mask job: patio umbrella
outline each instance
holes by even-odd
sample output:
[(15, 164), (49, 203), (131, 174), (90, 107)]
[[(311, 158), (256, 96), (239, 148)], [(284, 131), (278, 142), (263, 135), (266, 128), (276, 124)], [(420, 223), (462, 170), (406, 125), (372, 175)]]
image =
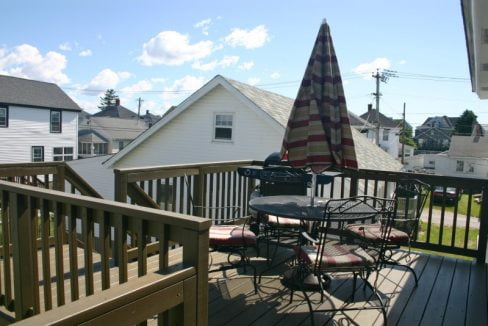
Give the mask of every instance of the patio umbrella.
[(324, 20), (318, 34), (300, 87), (292, 109), (290, 115), (284, 137), (281, 152), (282, 157), (287, 156), (289, 164), (296, 168), (310, 168), (312, 172), (312, 205), (315, 188), (315, 174), (320, 173), (328, 169), (357, 169), (357, 162), (341, 77), (328, 23)]

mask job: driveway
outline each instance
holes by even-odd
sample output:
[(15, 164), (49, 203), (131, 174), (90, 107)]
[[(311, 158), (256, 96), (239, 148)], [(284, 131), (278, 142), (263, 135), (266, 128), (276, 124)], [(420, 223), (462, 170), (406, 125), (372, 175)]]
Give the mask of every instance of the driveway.
[[(454, 216), (453, 212), (445, 211), (444, 218), (444, 226), (452, 226), (453, 224)], [(441, 210), (432, 209), (432, 223), (435, 224), (440, 225), (441, 219)], [(457, 221), (456, 223), (457, 227), (465, 227), (467, 218), (466, 216), (458, 213), (457, 216)], [(471, 216), (469, 226), (470, 229), (474, 228), (479, 229), (480, 226), (479, 219), (476, 217)], [(422, 213), (421, 220), (428, 223), (429, 210), (426, 207)]]

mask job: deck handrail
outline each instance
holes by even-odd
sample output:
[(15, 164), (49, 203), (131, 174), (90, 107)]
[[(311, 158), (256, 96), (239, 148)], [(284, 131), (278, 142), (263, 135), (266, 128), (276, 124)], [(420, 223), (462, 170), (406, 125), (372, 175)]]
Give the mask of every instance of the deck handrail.
[[(211, 222), (206, 219), (182, 214), (68, 193), (5, 181), (0, 181), (0, 208), (3, 236), (3, 294), (6, 307), (15, 310), (16, 319), (20, 320), (56, 306), (63, 306), (67, 301), (66, 296), (70, 294), (72, 302), (82, 298), (80, 282), (84, 279), (85, 295), (89, 296), (95, 294), (94, 276), (97, 272), (94, 267), (95, 240), (99, 240), (100, 266), (101, 290), (110, 289), (112, 281), (110, 279), (111, 257), (117, 257), (118, 267), (118, 284), (129, 281), (129, 244), (137, 238), (137, 244), (131, 257), (137, 261), (137, 276), (142, 277), (148, 273), (148, 239), (156, 239), (158, 247), (158, 270), (170, 273), (169, 250), (172, 243), (179, 243), (182, 247), (181, 268), (194, 267), (196, 283), (195, 291), (187, 294), (188, 302), (194, 302), (199, 324), (206, 325), (207, 318), (208, 286), (208, 232)], [(65, 275), (64, 251), (68, 254), (70, 274)], [(83, 253), (83, 273), (80, 272), (78, 256), (81, 249)], [(38, 243), (40, 239), (41, 245), (42, 272), (38, 261)], [(51, 255), (55, 261), (55, 273), (50, 271)], [(56, 295), (51, 293), (51, 279), (55, 282)], [(69, 287), (65, 289), (65, 277), (70, 279)], [(45, 304), (41, 308), (41, 295)], [(83, 244), (81, 248), (78, 244), (80, 238)], [(98, 237), (94, 234), (98, 225)]]

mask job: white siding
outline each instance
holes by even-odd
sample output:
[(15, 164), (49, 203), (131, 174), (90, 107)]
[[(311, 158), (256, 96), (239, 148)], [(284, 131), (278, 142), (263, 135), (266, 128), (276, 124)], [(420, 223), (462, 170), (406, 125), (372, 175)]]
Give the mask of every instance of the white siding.
[(0, 163), (31, 162), (31, 146), (44, 146), (44, 161), (53, 161), (52, 155), (54, 147), (73, 147), (73, 155), (76, 160), (78, 151), (77, 145), (78, 123), (78, 112), (70, 111), (62, 111), (62, 133), (50, 133), (50, 109), (29, 108), (14, 106), (9, 106), (9, 119), (8, 128), (0, 128)]
[[(272, 152), (280, 151), (284, 128), (280, 131), (273, 127), (233, 95), (221, 86), (217, 86), (155, 134), (145, 141), (115, 164), (114, 168), (137, 167), (155, 165), (161, 165), (219, 161), (231, 160), (264, 159)], [(224, 142), (212, 141), (214, 112), (230, 113), (234, 114), (233, 142)]]

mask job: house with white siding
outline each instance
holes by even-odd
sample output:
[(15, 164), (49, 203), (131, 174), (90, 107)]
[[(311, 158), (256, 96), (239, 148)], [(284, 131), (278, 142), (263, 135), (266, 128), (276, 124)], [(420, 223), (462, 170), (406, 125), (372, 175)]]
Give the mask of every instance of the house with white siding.
[[(235, 160), (264, 160), (269, 154), (280, 150), (285, 129), (293, 103), (293, 99), (217, 75), (206, 84), (177, 106), (172, 108), (153, 126), (144, 132), (127, 146), (116, 154), (107, 158), (91, 158), (70, 162), (70, 166), (86, 179), (105, 198), (113, 198), (113, 169), (120, 168)], [(403, 166), (387, 153), (370, 141), (358, 131), (353, 129), (359, 168), (398, 171)], [(104, 174), (100, 169), (110, 171)]]
[(41, 161), (66, 161), (77, 159), (78, 115), (81, 110), (75, 102), (55, 84), (8, 76), (0, 75), (0, 163), (36, 162)]

